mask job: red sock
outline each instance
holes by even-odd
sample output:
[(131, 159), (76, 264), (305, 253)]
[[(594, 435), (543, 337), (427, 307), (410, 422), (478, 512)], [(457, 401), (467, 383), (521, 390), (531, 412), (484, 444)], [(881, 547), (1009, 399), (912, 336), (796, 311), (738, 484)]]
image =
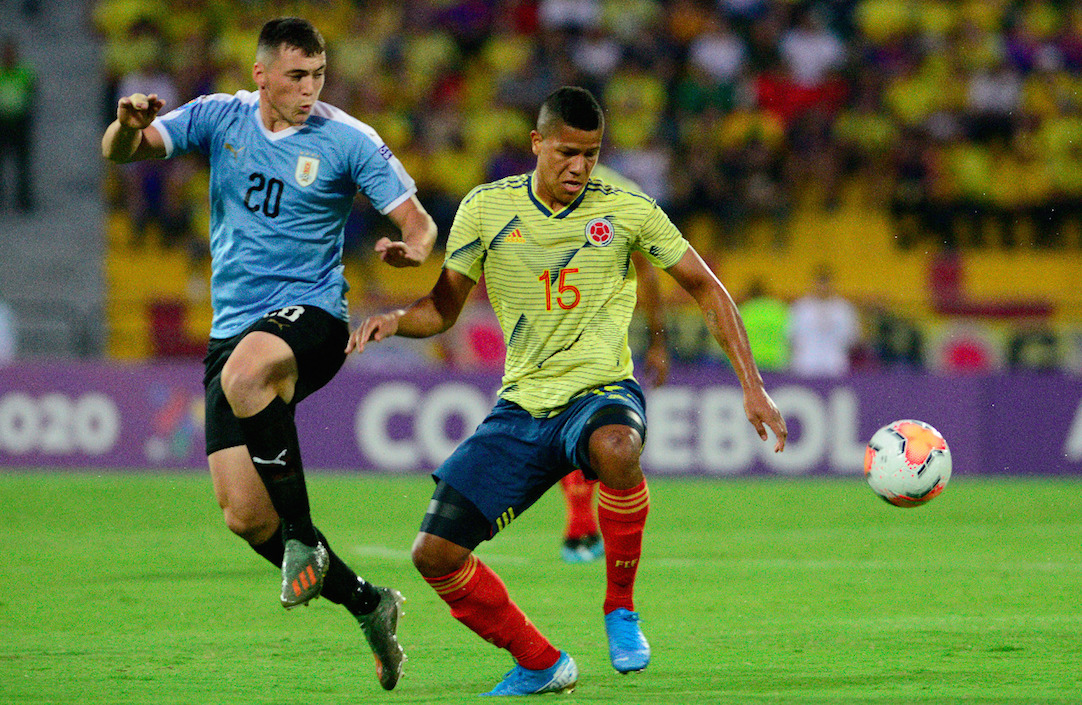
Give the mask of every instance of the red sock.
[(567, 506), (567, 524), (565, 532), (565, 539), (579, 539), (599, 533), (598, 524), (593, 505), (594, 489), (598, 482), (586, 480), (581, 470), (576, 470), (560, 479)]
[(645, 479), (639, 486), (625, 490), (616, 490), (601, 484), (598, 502), (598, 517), (605, 548), (607, 587), (603, 608), (605, 615), (618, 608), (634, 610), (633, 601), (634, 583), (641, 553), (642, 540), (646, 517), (649, 509), (649, 494)]
[(559, 658), (559, 653), (512, 601), (502, 580), (472, 553), (465, 565), (454, 573), (438, 578), (424, 578), (450, 607), (452, 616), (483, 638), (498, 647), (508, 650), (518, 663), (527, 669), (536, 670), (550, 668)]

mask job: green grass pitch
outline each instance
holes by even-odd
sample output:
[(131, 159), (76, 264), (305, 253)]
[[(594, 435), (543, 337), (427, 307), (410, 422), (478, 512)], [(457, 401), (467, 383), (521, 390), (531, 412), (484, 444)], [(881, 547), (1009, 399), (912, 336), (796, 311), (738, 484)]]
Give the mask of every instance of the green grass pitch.
[[(553, 642), (573, 654), (580, 665), (580, 684), (568, 702), (632, 705), (651, 703), (1082, 703), (1082, 481), (955, 478), (942, 497), (921, 509), (899, 510), (876, 499), (861, 480), (651, 480), (652, 502), (636, 599), (654, 655), (648, 671), (621, 677), (608, 663), (602, 619), (603, 565), (565, 565), (556, 556), (564, 505), (555, 490), (477, 553), (503, 577), (516, 601)], [(462, 703), (491, 688), (511, 665), (508, 657), (459, 625), (409, 564), (408, 549), (432, 488), (426, 477), (312, 474), (309, 486), (317, 522), (346, 560), (372, 581), (399, 587), (409, 599), (399, 635), (409, 655), (405, 677), (393, 693), (380, 690), (360, 631), (344, 610), (322, 600), (289, 613), (278, 606), (277, 574), (224, 528), (206, 474), (108, 474), (5, 471), (0, 478), (0, 703), (144, 704), (289, 703)]]

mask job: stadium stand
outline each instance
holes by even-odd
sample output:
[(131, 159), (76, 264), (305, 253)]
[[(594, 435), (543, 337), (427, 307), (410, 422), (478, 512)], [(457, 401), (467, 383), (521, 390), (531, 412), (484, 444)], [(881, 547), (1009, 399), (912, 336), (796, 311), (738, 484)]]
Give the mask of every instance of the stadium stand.
[[(602, 98), (611, 120), (604, 160), (655, 194), (739, 299), (760, 278), (787, 301), (807, 292), (816, 265), (830, 261), (840, 291), (863, 308), (870, 349), (884, 349), (876, 332), (901, 323), (933, 341), (956, 323), (992, 327), (1005, 346), (1036, 322), (1060, 335), (1077, 338), (1082, 302), (1076, 282), (1082, 263), (1082, 25), (1082, 11), (1070, 3), (876, 0), (735, 3), (694, 0), (624, 3), (616, 0), (411, 3), (409, 12), (394, 2), (194, 2), (177, 15), (148, 0), (97, 0), (93, 20), (103, 40), (109, 103), (132, 76), (176, 92), (179, 102), (202, 92), (248, 89), (254, 30), (270, 15), (300, 12), (323, 27), (331, 48), (325, 98), (375, 126), (418, 181), (420, 196), (445, 234), (458, 201), (474, 183), (530, 168), (525, 136), (534, 107), (549, 89), (565, 82), (587, 85)], [(151, 355), (151, 310), (163, 303), (180, 302), (189, 335), (204, 336), (209, 316), (204, 288), (206, 216), (202, 166), (193, 165), (133, 176), (113, 169), (108, 176), (109, 351), (118, 358)], [(373, 266), (366, 253), (381, 222), (361, 203), (347, 235), (347, 256), (359, 311), (378, 301), (416, 296), (433, 280), (429, 268), (406, 276)], [(131, 199), (135, 182), (155, 199), (155, 210)]]

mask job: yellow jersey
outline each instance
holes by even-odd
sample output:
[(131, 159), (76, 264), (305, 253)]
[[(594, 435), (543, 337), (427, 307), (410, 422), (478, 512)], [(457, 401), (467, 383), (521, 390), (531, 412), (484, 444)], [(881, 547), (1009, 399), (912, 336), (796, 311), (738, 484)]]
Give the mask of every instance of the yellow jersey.
[(678, 263), (690, 245), (653, 199), (637, 191), (622, 189), (592, 177), (577, 198), (564, 208), (554, 212), (536, 197), (532, 174), (524, 174), (477, 186), (462, 201), (450, 231), (444, 266), (476, 281), (485, 278), (489, 299), (500, 323), (507, 349), (500, 397), (520, 405), (536, 418), (554, 415), (580, 394), (595, 387), (634, 377), (627, 331), (636, 302), (636, 278), (629, 254), (638, 249), (655, 265), (665, 269)]

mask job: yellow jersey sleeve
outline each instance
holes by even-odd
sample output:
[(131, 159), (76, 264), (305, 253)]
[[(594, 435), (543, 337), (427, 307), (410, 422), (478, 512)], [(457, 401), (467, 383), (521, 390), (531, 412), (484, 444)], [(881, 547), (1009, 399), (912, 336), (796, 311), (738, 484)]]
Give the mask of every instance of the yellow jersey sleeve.
[(637, 248), (655, 265), (663, 269), (667, 269), (677, 264), (686, 252), (690, 244), (682, 235), (666, 214), (655, 202), (642, 223)]
[(478, 189), (474, 189), (464, 198), (457, 211), (448, 238), (444, 266), (468, 277), (475, 282), (479, 281), (483, 272), (485, 253), (478, 214)]

